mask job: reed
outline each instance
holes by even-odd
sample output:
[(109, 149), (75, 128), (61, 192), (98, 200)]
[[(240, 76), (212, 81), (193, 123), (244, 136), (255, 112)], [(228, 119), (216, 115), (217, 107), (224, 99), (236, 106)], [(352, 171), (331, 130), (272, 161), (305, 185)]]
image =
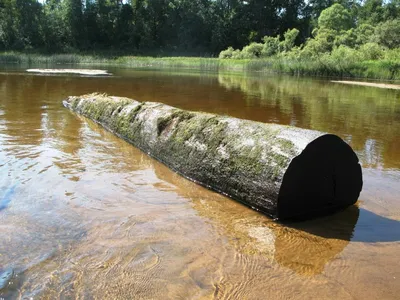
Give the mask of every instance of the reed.
[(276, 73), (283, 73), (295, 75), (366, 78), (393, 80), (400, 80), (400, 61), (396, 58), (386, 58), (382, 60), (364, 60), (353, 61), (349, 59), (338, 59), (329, 55), (323, 56), (317, 59), (297, 59), (286, 57), (274, 57), (263, 59), (224, 59), (200, 57), (155, 57), (143, 56), (121, 55), (109, 53), (101, 54), (54, 54), (48, 55), (32, 53), (4, 52), (0, 54), (0, 63), (4, 64), (35, 65), (78, 65), (101, 66), (116, 66), (126, 68), (145, 68), (158, 69), (162, 68), (175, 69), (193, 69), (203, 71), (226, 71), (249, 72)]

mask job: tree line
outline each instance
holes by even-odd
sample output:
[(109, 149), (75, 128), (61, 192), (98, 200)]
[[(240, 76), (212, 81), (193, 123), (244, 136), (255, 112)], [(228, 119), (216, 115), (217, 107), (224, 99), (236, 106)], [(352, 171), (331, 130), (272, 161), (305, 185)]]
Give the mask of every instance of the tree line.
[(300, 32), (299, 30), (295, 28), (288, 30), (281, 36), (265, 36), (261, 42), (253, 42), (242, 48), (242, 50), (230, 47), (220, 52), (219, 58), (248, 59), (274, 56), (280, 58), (302, 60), (300, 59), (310, 60), (310, 58), (336, 58), (332, 63), (336, 63), (342, 60), (349, 60), (352, 62), (360, 61), (377, 60), (384, 58), (391, 60), (395, 60), (400, 59), (400, 26), (399, 7), (394, 6), (392, 10), (382, 10), (382, 16), (377, 15), (376, 7), (370, 14), (359, 14), (367, 18), (355, 18), (350, 8), (346, 8), (338, 2), (320, 12), (316, 25), (312, 32), (310, 37), (302, 44), (296, 45), (296, 40)]
[[(400, 17), (400, 0), (247, 0), (74, 0), (0, 0), (0, 50), (37, 51), (52, 53), (57, 52), (90, 51), (120, 51), (141, 54), (176, 54), (214, 56), (230, 46), (234, 49), (241, 49), (247, 45), (262, 44), (272, 45), (268, 51), (289, 51), (294, 47), (318, 36), (320, 40), (311, 47), (333, 47), (338, 39), (344, 39), (346, 43), (355, 43), (364, 36), (376, 35), (376, 28), (380, 28), (382, 44), (388, 41), (395, 44), (386, 46), (398, 47), (398, 25)], [(321, 13), (336, 3), (340, 4), (339, 11), (329, 12), (328, 17)], [(327, 41), (324, 46), (323, 40)]]

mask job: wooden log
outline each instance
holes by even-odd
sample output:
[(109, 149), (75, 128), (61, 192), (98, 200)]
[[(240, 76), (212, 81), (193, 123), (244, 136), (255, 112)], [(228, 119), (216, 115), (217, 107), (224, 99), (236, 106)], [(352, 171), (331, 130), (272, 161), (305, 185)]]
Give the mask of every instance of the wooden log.
[(349, 145), (337, 136), (321, 132), (274, 124), (268, 124), (200, 112), (186, 111), (163, 104), (151, 102), (140, 102), (127, 98), (95, 94), (72, 96), (63, 101), (64, 106), (75, 112), (93, 120), (187, 178), (277, 219), (306, 218), (327, 214), (354, 204), (357, 200), (362, 187), (362, 172), (356, 155)]

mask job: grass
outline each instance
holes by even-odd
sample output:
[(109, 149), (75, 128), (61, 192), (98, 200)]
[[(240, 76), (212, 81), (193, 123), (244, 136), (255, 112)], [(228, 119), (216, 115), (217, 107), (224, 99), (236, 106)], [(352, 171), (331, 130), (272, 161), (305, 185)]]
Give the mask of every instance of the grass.
[(122, 55), (122, 56), (107, 54), (102, 55), (98, 54), (93, 55), (89, 54), (55, 54), (49, 55), (12, 52), (4, 52), (0, 54), (0, 64), (41, 65), (51, 66), (52, 65), (73, 65), (80, 66), (84, 65), (101, 67), (102, 66), (115, 66), (127, 68), (152, 68), (157, 69), (161, 68), (178, 69), (194, 69), (202, 71), (228, 71), (251, 72), (278, 73), (285, 73), (295, 75), (324, 76), (344, 78), (366, 78), (388, 80), (400, 80), (400, 62), (396, 60), (357, 61), (345, 60), (346, 59), (339, 60), (328, 57), (323, 58), (319, 60), (312, 59), (308, 59), (299, 60), (287, 58), (249, 59), (226, 59), (195, 57), (151, 57)]
[(274, 62), (272, 68), (274, 70), (280, 73), (286, 73), (294, 75), (302, 75), (347, 78), (365, 78), (387, 80), (400, 80), (400, 62), (398, 61), (387, 60), (365, 61), (361, 61), (357, 62), (349, 61), (321, 60), (294, 60), (282, 59)]

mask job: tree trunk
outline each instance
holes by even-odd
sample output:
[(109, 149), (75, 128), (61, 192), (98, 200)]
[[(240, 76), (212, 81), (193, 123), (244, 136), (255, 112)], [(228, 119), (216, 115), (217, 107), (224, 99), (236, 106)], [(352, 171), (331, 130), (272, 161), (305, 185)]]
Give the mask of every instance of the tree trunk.
[(268, 124), (199, 112), (186, 111), (159, 103), (146, 102), (142, 103), (131, 99), (95, 94), (76, 97), (70, 97), (62, 103), (75, 112), (93, 120), (187, 178), (213, 190), (228, 196), (277, 219), (306, 218), (327, 214), (354, 204), (357, 200), (362, 187), (362, 172), (356, 155), (348, 144), (339, 137), (321, 132), (274, 124)]

